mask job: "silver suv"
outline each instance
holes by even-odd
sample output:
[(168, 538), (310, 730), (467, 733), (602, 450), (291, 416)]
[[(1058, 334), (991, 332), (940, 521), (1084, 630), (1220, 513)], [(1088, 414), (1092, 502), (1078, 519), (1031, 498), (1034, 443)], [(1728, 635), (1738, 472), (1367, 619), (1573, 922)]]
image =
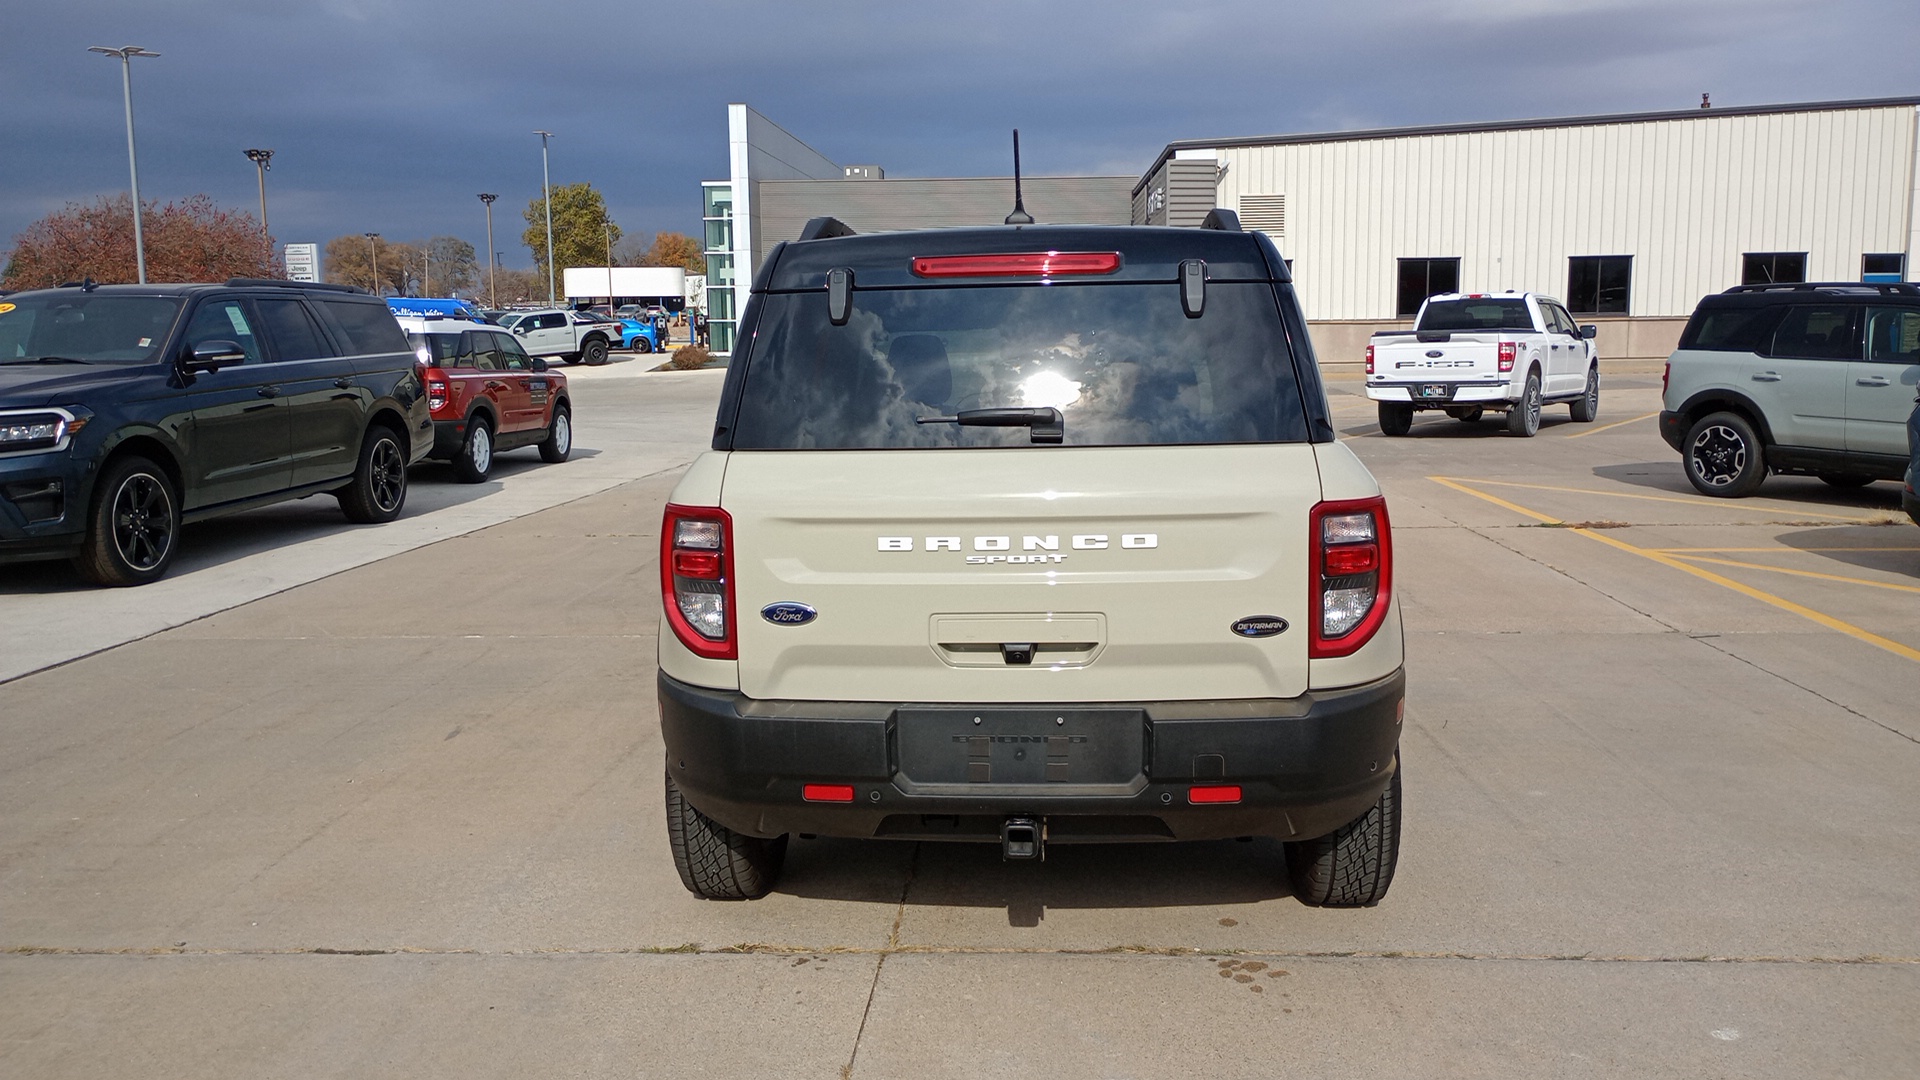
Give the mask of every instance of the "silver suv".
[(1371, 905), (1387, 892), (1399, 849), (1403, 653), (1387, 507), (1372, 476), (1336, 437), (1286, 265), (1268, 239), (1216, 210), (1208, 228), (1044, 227), (939, 230), (859, 237), (827, 218), (772, 253), (744, 314), (710, 449), (691, 466), (665, 509), (660, 556), (664, 605), (658, 676), (670, 845), (684, 885), (703, 898), (752, 898), (772, 888), (790, 835), (994, 842), (1008, 859), (1040, 859), (1049, 844), (1268, 836), (1283, 841), (1294, 894), (1309, 905)]
[(1902, 477), (1908, 462), (1907, 424), (1920, 382), (1920, 286), (1902, 284), (1817, 283), (1737, 287), (1702, 299), (1667, 364), (1660, 430), (1666, 441), (1682, 454), (1687, 476), (1697, 491), (1719, 498), (1752, 495), (1769, 473), (1812, 474), (1834, 487), (1849, 488)]

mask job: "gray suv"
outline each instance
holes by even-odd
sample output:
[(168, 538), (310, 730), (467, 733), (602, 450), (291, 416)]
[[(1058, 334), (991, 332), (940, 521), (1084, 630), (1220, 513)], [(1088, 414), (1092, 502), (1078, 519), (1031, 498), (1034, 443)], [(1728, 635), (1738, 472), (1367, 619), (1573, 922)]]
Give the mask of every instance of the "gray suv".
[(1909, 456), (1907, 426), (1920, 384), (1920, 286), (1908, 284), (1807, 283), (1737, 287), (1701, 300), (1667, 365), (1660, 429), (1664, 439), (1682, 455), (1688, 479), (1702, 494), (1729, 498), (1751, 495), (1770, 473), (1813, 475), (1835, 487), (1852, 488), (1903, 477)]

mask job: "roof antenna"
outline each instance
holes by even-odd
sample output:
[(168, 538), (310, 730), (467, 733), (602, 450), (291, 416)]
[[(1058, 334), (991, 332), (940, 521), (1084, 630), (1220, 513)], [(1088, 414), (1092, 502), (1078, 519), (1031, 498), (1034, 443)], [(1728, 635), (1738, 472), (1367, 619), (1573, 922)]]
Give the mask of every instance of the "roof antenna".
[(1013, 130), (1014, 164), (1014, 176), (1016, 204), (1012, 213), (1006, 217), (1004, 224), (1015, 226), (1034, 224), (1034, 218), (1024, 210), (1021, 188), (1021, 178), (1018, 128)]

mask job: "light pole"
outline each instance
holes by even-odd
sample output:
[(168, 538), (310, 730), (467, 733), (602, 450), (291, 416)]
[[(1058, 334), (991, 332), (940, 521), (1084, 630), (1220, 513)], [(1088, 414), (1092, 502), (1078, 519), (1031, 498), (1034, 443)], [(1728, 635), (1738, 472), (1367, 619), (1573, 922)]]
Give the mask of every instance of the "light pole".
[(555, 258), (552, 221), (550, 187), (550, 175), (548, 165), (548, 140), (553, 137), (553, 133), (543, 130), (533, 132), (541, 137), (543, 168), (543, 201), (545, 205), (546, 231), (546, 252), (548, 256), (549, 298), (550, 306), (557, 303), (557, 293), (555, 287)]
[(603, 220), (603, 228), (606, 234), (607, 246), (607, 282), (609, 309), (608, 314), (612, 314), (614, 306), (612, 269), (613, 255), (613, 242), (611, 233), (612, 227), (611, 222)]
[[(497, 194), (491, 193), (482, 193), (478, 196), (485, 206), (487, 222), (487, 250), (492, 253), (492, 245), (494, 241), (491, 213), (492, 204), (498, 198)], [(495, 263), (490, 260), (489, 273), (489, 307), (498, 308), (496, 288)]]
[(272, 249), (267, 220), (267, 211), (264, 181), (264, 174), (270, 167), (270, 161), (274, 153), (271, 149), (250, 148), (245, 151), (246, 156), (255, 163), (258, 169), (261, 218), (261, 227), (263, 242), (269, 263), (272, 263)]
[(381, 235), (376, 232), (367, 232), (363, 234), (368, 239), (370, 258), (372, 283), (374, 295), (379, 296), (383, 294), (378, 280), (377, 265), (377, 252), (374, 241)]
[(104, 47), (90, 47), (88, 51), (119, 57), (123, 62), (123, 85), (129, 158), (134, 234), (138, 280), (139, 284), (147, 284), (144, 251), (141, 205), (138, 187), (133, 116), (130, 85), (130, 59), (135, 56), (156, 57), (161, 55), (138, 46), (126, 46), (117, 49)]

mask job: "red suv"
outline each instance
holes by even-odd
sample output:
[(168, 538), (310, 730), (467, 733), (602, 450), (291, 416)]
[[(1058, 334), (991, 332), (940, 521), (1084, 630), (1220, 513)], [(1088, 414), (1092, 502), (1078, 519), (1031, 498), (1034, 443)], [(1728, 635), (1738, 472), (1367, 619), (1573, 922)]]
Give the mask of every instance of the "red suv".
[(565, 375), (549, 370), (545, 360), (529, 355), (511, 333), (461, 320), (400, 318), (421, 363), (434, 429), (434, 445), (428, 457), (452, 462), (457, 476), (464, 482), (477, 483), (487, 479), (496, 453), (535, 444), (548, 463), (565, 462), (571, 451), (571, 411)]

